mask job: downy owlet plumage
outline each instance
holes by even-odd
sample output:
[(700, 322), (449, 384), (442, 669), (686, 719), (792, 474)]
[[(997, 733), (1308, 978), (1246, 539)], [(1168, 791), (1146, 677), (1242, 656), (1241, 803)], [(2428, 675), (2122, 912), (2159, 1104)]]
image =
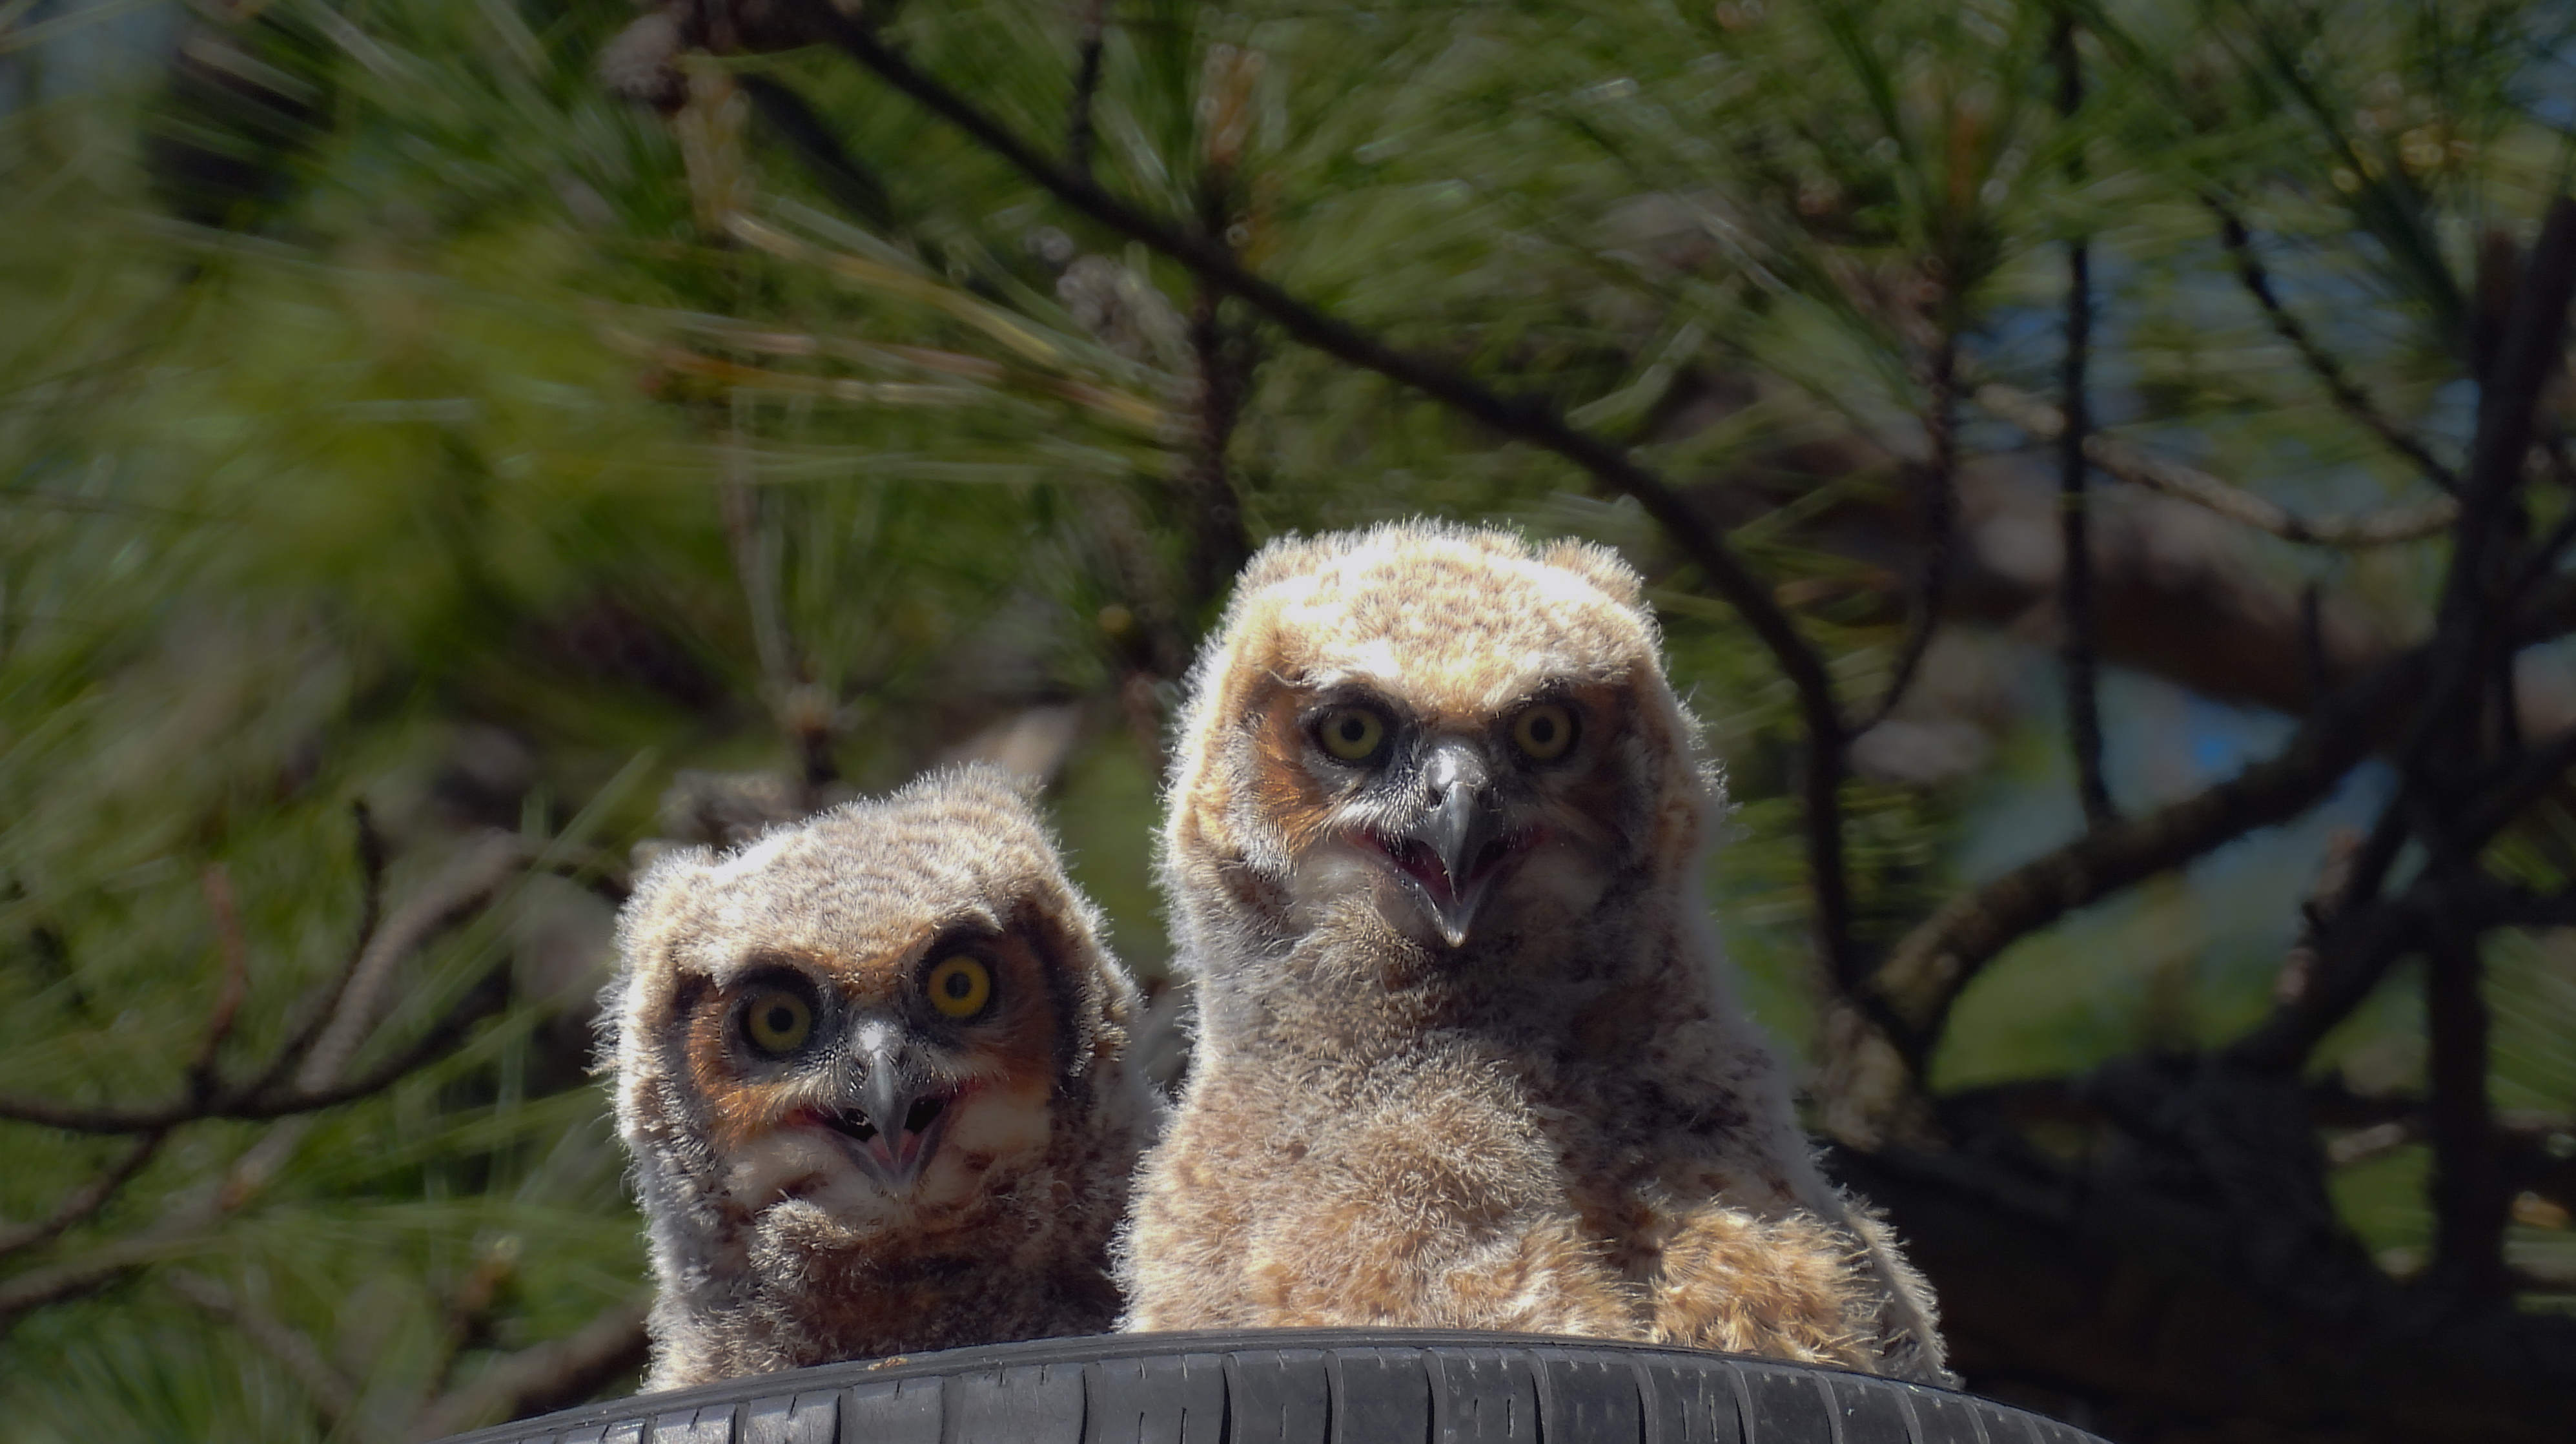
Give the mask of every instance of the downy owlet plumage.
[(1051, 840), (1017, 784), (980, 766), (931, 774), (881, 800), (851, 802), (722, 855), (700, 847), (666, 854), (648, 870), (620, 919), (623, 968), (605, 1000), (620, 1133), (632, 1153), (657, 1282), (649, 1390), (849, 1358), (1105, 1330), (1120, 1309), (1106, 1254), (1156, 1105), (1122, 1059), (1136, 1005), (1133, 985), (1101, 946), (1096, 911), (1067, 881)]
[(1705, 836), (1719, 796), (1693, 722), (1670, 689), (1636, 574), (1605, 549), (1570, 542), (1534, 549), (1503, 533), (1415, 522), (1272, 545), (1252, 561), (1198, 666), (1180, 733), (1160, 865), (1182, 964), (1198, 987), (1202, 1033), (1178, 1113), (1139, 1177), (1136, 1218), (1120, 1249), (1133, 1329), (1335, 1325), (1464, 1327), (1565, 1333), (1723, 1349), (1921, 1379), (1944, 1378), (1930, 1292), (1876, 1220), (1821, 1177), (1794, 1119), (1784, 1073), (1736, 1003), (1699, 894)]

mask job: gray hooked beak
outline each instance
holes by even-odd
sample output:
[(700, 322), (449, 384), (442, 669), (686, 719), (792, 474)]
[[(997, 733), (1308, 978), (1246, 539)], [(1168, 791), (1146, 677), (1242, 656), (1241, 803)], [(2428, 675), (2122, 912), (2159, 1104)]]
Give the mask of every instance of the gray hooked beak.
[(904, 1191), (918, 1178), (935, 1151), (948, 1119), (954, 1093), (935, 1086), (897, 1029), (879, 1020), (863, 1023), (853, 1040), (852, 1057), (863, 1073), (856, 1090), (859, 1106), (828, 1121), (834, 1130), (855, 1145), (846, 1151), (890, 1192)]
[(1389, 851), (1449, 947), (1464, 945), (1475, 916), (1501, 869), (1502, 856), (1487, 856), (1504, 831), (1500, 811), (1491, 794), (1492, 775), (1484, 759), (1470, 743), (1455, 738), (1437, 741), (1423, 767), (1428, 805)]

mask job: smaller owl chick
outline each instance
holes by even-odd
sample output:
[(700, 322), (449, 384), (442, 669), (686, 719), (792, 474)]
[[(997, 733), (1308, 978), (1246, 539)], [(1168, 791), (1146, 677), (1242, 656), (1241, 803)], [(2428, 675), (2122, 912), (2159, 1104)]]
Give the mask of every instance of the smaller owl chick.
[(675, 849), (651, 866), (620, 918), (621, 968), (604, 1010), (620, 1133), (632, 1154), (658, 1287), (648, 1391), (850, 1358), (1107, 1330), (1121, 1306), (1107, 1254), (1156, 1105), (1124, 1058), (1137, 1000), (1133, 984), (1100, 944), (1096, 910), (1068, 883), (1051, 840), (1018, 785), (996, 769), (969, 767), (931, 774), (881, 800), (851, 802), (731, 852)]

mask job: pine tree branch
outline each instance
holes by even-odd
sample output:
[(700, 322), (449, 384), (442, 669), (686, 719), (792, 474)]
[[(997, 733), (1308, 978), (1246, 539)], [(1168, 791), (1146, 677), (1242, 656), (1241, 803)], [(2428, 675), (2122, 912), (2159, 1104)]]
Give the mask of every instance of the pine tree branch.
[(2548, 376), (2560, 368), (2571, 293), (2576, 295), (2576, 200), (2561, 195), (2552, 205), (2512, 296), (2512, 313), (2492, 371), (2481, 384), (2477, 425), (2461, 497), (2461, 514), (2453, 560), (2441, 604), (2442, 631), (2484, 631), (2499, 578), (2490, 560), (2499, 540), (2497, 532), (2523, 477), (2523, 464), (2535, 430), (2540, 389)]
[(0, 1282), (0, 1337), (4, 1337), (17, 1321), (36, 1309), (70, 1301), (100, 1291), (161, 1256), (172, 1240), (157, 1230), (115, 1241), (81, 1257), (18, 1274)]
[[(2479, 1091), (2484, 1088), (2483, 1022), (2474, 998), (2462, 1002), (2457, 990), (2474, 987), (2475, 963), (2458, 964), (2461, 949), (2473, 958), (2477, 921), (2461, 922), (2459, 907), (2440, 893), (2447, 874), (2468, 868), (2484, 838), (2462, 833), (2458, 823), (2467, 811), (2510, 816), (2502, 807), (2461, 798), (2463, 762), (2487, 751), (2482, 686), (2513, 663), (2511, 576), (2517, 570), (2506, 532), (2514, 521), (2543, 380), (2559, 367), (2571, 296), (2576, 296), (2576, 201), (2563, 196), (2554, 203), (2513, 290), (2510, 315), (2481, 388), (2479, 414), (2423, 689), (2395, 749), (2400, 788), (2379, 831), (2402, 817), (2430, 850), (2436, 870), (2409, 890), (2407, 900), (2441, 908), (2427, 946), (2436, 972), (2466, 968), (2470, 981), (2446, 978), (2451, 1004), (2436, 1027), (2435, 1048), (2475, 1053)], [(2378, 927), (2349, 949), (2358, 957), (2320, 965), (2316, 991), (2268, 1021), (2231, 1052), (2268, 1051), (2264, 1062), (2277, 1070), (2300, 1066), (2319, 1038), (2364, 998), (2396, 954), (2388, 940), (2400, 930)], [(2483, 1186), (2476, 1126), (2466, 1118), (2464, 1063), (2453, 1060), (2444, 1121), (2455, 1165), (2436, 1202), (2448, 1200), (2451, 1243), (2444, 1278), (2473, 1293), (2492, 1292), (2494, 1270), (2479, 1261), (2480, 1207), (2471, 1202)], [(2333, 931), (2349, 939), (2353, 926), (2338, 918)]]
[[(219, 863), (205, 868), (200, 882), (214, 917), (222, 960), (221, 981), (201, 1044), (186, 1073), (188, 1100), (201, 1104), (217, 1096), (221, 1086), (214, 1071), (220, 1050), (234, 1028), (249, 989), (247, 947), (239, 922), (237, 904), (227, 871)], [(0, 1259), (40, 1248), (104, 1209), (156, 1156), (172, 1130), (166, 1126), (144, 1129), (117, 1158), (89, 1181), (69, 1193), (44, 1218), (24, 1225), (0, 1226)]]
[(157, 1105), (84, 1107), (34, 1099), (0, 1099), (0, 1118), (89, 1134), (151, 1133), (207, 1120), (267, 1121), (326, 1110), (377, 1094), (456, 1051), (470, 1036), (475, 1025), (501, 1011), (506, 1002), (494, 984), (506, 982), (506, 961), (484, 974), (440, 1020), (418, 1038), (357, 1077), (322, 1085), (303, 1085), (263, 1094), (227, 1091), (205, 1099), (186, 1097)]
[(1851, 904), (1842, 837), (1840, 788), (1845, 772), (1843, 732), (1833, 683), (1821, 659), (1763, 584), (1723, 541), (1695, 504), (1617, 446), (1572, 426), (1553, 408), (1536, 397), (1504, 395), (1438, 362), (1403, 351), (1246, 270), (1219, 245), (1166, 217), (1153, 215), (1109, 193), (1085, 174), (1044, 158), (971, 101), (911, 64), (864, 23), (821, 3), (808, 8), (819, 30), (860, 64), (1009, 164), (1071, 209), (1168, 257), (1256, 310), (1298, 342), (1420, 392), (1498, 433), (1564, 457), (1614, 491), (1632, 498), (1656, 521), (1716, 593), (1736, 610), (1793, 686), (1806, 732), (1804, 792), (1808, 859), (1819, 947), (1831, 978), (1876, 1018), (1885, 1008), (1865, 985), (1869, 968), (1851, 938)]
[(2504, 1232), (2509, 1210), (2501, 1144), (2489, 1094), (2489, 1017), (2481, 991), (2484, 972), (2475, 932), (2445, 927), (2427, 950), (2425, 991), (2432, 1170), (2428, 1190), (2434, 1213), (2432, 1283), (2453, 1299), (2493, 1304), (2505, 1294)]
[(2294, 817), (2325, 795), (2378, 742), (2384, 711), (2401, 701), (2426, 673), (2426, 659), (2421, 648), (2394, 657), (2340, 690), (2301, 726), (2281, 752), (2190, 798), (2096, 829), (1975, 889), (1954, 896), (1898, 943), (1879, 974), (1878, 985), (1909, 1026), (1936, 1034), (1959, 991), (2006, 946), (2078, 908), (2211, 851), (2240, 835)]
[(2303, 993), (2281, 1003), (2264, 1021), (2220, 1050), (2230, 1061), (2258, 1071), (2285, 1072), (2297, 1069), (2320, 1040), (2354, 1011), (2402, 955), (2437, 945), (2441, 931), (2454, 929), (2472, 933), (2493, 928), (2550, 928), (2576, 926), (2576, 893), (2533, 894), (2478, 872), (2464, 877), (2420, 877), (2401, 896), (2362, 904), (2327, 923), (2314, 973)]
[[(497, 964), (429, 1031), (356, 1080), (341, 1077), (355, 1051), (373, 1031), (383, 992), (397, 966), (444, 932), (480, 914), (504, 885), (526, 868), (525, 846), (513, 835), (495, 834), (457, 863), (438, 883), (394, 913), (360, 952), (314, 1040), (291, 1068), (281, 1066), (298, 1052), (292, 1039), (286, 1054), (247, 1083), (227, 1086), (211, 1079), (195, 1081), (178, 1097), (149, 1105), (75, 1105), (50, 1100), (0, 1097), (0, 1118), (87, 1133), (146, 1133), (210, 1119), (267, 1120), (326, 1109), (377, 1093), (460, 1047), (475, 1025), (501, 1006), (491, 995), (493, 981), (506, 977), (506, 963)], [(274, 1082), (291, 1071), (296, 1081), (289, 1086)]]
[(25, 1224), (0, 1227), (0, 1260), (42, 1247), (99, 1212), (156, 1156), (169, 1134), (168, 1129), (154, 1129), (137, 1136), (117, 1157), (88, 1182), (69, 1192), (44, 1218)]
[(358, 1047), (372, 1032), (396, 968), (442, 934), (480, 914), (508, 883), (523, 873), (528, 860), (525, 842), (513, 835), (494, 832), (473, 845), (431, 885), (387, 918), (358, 960), (330, 1018), (296, 1072), (296, 1093), (315, 1093), (335, 1084)]
[(2504, 767), (2493, 784), (2480, 789), (2479, 796), (2460, 811), (2455, 825), (2457, 834), (2479, 848), (2529, 808), (2544, 799), (2576, 763), (2576, 727), (2570, 727), (2535, 745), (2526, 747)]
[[(2336, 547), (2369, 547), (2417, 540), (2440, 533), (2457, 521), (2460, 503), (2446, 496), (2423, 504), (2348, 517), (2306, 518), (2197, 468), (2158, 457), (2108, 437), (2090, 433), (2082, 439), (2085, 460), (2114, 478), (2194, 503), (2231, 520), (2293, 542)], [(2045, 441), (2066, 435), (2066, 419), (2057, 408), (2012, 387), (1990, 383), (1978, 388), (1974, 398), (1990, 413)]]
[(300, 1067), (324, 1029), (330, 1025), (355, 974), (367, 958), (383, 919), (384, 887), (388, 859), (386, 842), (374, 825), (371, 812), (362, 800), (352, 805), (356, 852), (361, 874), (361, 908), (359, 922), (347, 961), (327, 986), (303, 1022), (295, 1028), (270, 1065), (249, 1086), (254, 1093), (271, 1091)]
[(193, 1243), (211, 1227), (255, 1197), (265, 1185), (271, 1168), (296, 1143), (302, 1120), (292, 1120), (272, 1127), (259, 1141), (234, 1160), (222, 1178), (181, 1197), (154, 1223), (105, 1243), (85, 1254), (0, 1280), (0, 1337), (29, 1312), (99, 1292)]
[[(1897, 944), (1877, 980), (1890, 1006), (1929, 1042), (1966, 984), (2004, 948), (2071, 912), (2162, 871), (2183, 865), (2250, 831), (2294, 817), (2325, 796), (2384, 737), (2387, 721), (2410, 696), (2421, 696), (2439, 643), (2428, 642), (2386, 659), (2324, 700), (2279, 753), (2196, 795), (2082, 837), (1947, 902)], [(2309, 998), (2285, 1007), (2232, 1048), (2253, 1063), (2299, 1057), (2356, 1003), (2367, 987), (2328, 986), (2323, 978)], [(2559, 776), (2576, 756), (2576, 735), (2560, 735), (2468, 808), (2454, 834), (2482, 840), (2537, 798), (2534, 780)], [(2576, 631), (2576, 580), (2560, 579), (2557, 585), (2535, 589), (2518, 612), (2512, 635), (2525, 644)], [(2393, 811), (2356, 866), (2357, 896), (2373, 893), (2407, 832)], [(2387, 960), (2373, 944), (2353, 976), (2373, 982)], [(2351, 932), (2369, 937), (2386, 931), (2356, 905)], [(2522, 904), (2525, 918), (2545, 910)]]
[(880, 178), (856, 160), (801, 95), (773, 76), (751, 71), (737, 72), (736, 83), (761, 117), (823, 193), (850, 215), (879, 230), (892, 230), (897, 223), (891, 200)]
[[(386, 971), (446, 928), (482, 910), (507, 878), (525, 870), (528, 860), (518, 838), (496, 833), (378, 929), (367, 919), (366, 940), (328, 1008), (257, 1078), (206, 1097), (193, 1093), (155, 1108), (81, 1108), (24, 1100), (0, 1103), (0, 1115), (77, 1131), (159, 1134), (184, 1123), (216, 1118), (276, 1121), (214, 1181), (177, 1200), (158, 1220), (79, 1256), (0, 1280), (0, 1335), (31, 1311), (99, 1292), (187, 1247), (259, 1195), (305, 1134), (312, 1113), (382, 1091), (461, 1046), (476, 1024), (507, 1006), (510, 959), (497, 960), (424, 1035), (355, 1079), (343, 1075), (358, 1045), (372, 1029), (373, 995), (380, 991)], [(382, 863), (361, 813), (362, 858), (372, 891)], [(536, 862), (553, 870), (582, 868), (541, 856)], [(278, 1087), (291, 1066), (295, 1084)]]
[(2416, 439), (2386, 416), (2276, 296), (2268, 272), (2256, 254), (2248, 230), (2239, 214), (2215, 195), (2204, 200), (2219, 222), (2221, 238), (2233, 261), (2241, 283), (2260, 305), (2277, 334), (2290, 344), (2327, 389), (2339, 407), (2413, 465), (2445, 492), (2457, 493), (2460, 480)]

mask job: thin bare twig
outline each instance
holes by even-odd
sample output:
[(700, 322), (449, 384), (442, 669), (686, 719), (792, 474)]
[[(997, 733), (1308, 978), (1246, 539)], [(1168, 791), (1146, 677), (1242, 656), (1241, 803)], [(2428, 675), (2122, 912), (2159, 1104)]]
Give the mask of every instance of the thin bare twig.
[[(2099, 828), (2117, 819), (2104, 776), (2094, 601), (2093, 558), (2090, 543), (2087, 443), (2092, 437), (2087, 378), (2091, 351), (2092, 305), (2089, 238), (2078, 235), (2068, 244), (2064, 334), (2060, 381), (2062, 425), (2059, 437), (2061, 565), (2058, 599), (2064, 635), (2061, 642), (2070, 750), (2075, 763), (2079, 799), (2089, 828)], [(2083, 102), (2083, 71), (2074, 12), (2061, 8), (2056, 19), (2052, 46), (2059, 79), (2058, 112), (2072, 118)], [(2065, 168), (2070, 185), (2080, 185), (2085, 174), (2081, 144), (2069, 150)]]
[(337, 1082), (348, 1061), (374, 1029), (383, 997), (397, 966), (437, 936), (479, 914), (528, 861), (525, 841), (513, 835), (494, 831), (472, 845), (432, 885), (389, 915), (356, 965), (331, 1017), (296, 1073), (295, 1096), (318, 1095)]
[(203, 1041), (187, 1072), (190, 1094), (201, 1098), (212, 1096), (218, 1085), (215, 1069), (222, 1046), (231, 1034), (249, 987), (246, 943), (240, 925), (236, 901), (227, 871), (219, 864), (211, 864), (202, 873), (201, 885), (214, 917), (223, 966), (217, 996)]
[(1109, 0), (1081, 0), (1082, 10), (1077, 37), (1077, 66), (1068, 113), (1065, 147), (1065, 166), (1087, 176), (1091, 172), (1095, 134), (1093, 108), (1102, 70)]
[(362, 800), (352, 804), (356, 850), (361, 876), (361, 912), (347, 962), (329, 983), (267, 1069), (248, 1086), (252, 1093), (265, 1093), (277, 1087), (300, 1066), (324, 1028), (329, 1026), (354, 975), (365, 961), (383, 919), (384, 883), (388, 859), (386, 842), (373, 823), (371, 811)]
[(1183, 467), (1180, 488), (1191, 532), (1185, 568), (1193, 612), (1219, 594), (1249, 555), (1228, 452), (1241, 412), (1244, 389), (1240, 331), (1223, 324), (1219, 293), (1203, 285), (1194, 303), (1189, 331), (1199, 383), (1192, 451)]
[(1924, 534), (1924, 554), (1910, 606), (1907, 632), (1898, 649), (1886, 690), (1879, 702), (1847, 728), (1855, 737), (1891, 717), (1907, 693), (1937, 629), (1946, 582), (1956, 510), (1957, 424), (1957, 333), (1945, 328), (1934, 350), (1927, 380), (1925, 427), (1930, 454), (1919, 480), (1919, 512)]
[(746, 71), (736, 73), (736, 86), (822, 191), (845, 211), (879, 230), (891, 230), (897, 223), (891, 200), (880, 178), (854, 157), (800, 94), (773, 75)]
[[(2306, 518), (2199, 469), (2150, 454), (2111, 438), (2092, 433), (2083, 439), (2083, 455), (2088, 462), (2114, 478), (2192, 502), (2229, 519), (2293, 542), (2339, 547), (2367, 547), (2417, 540), (2443, 532), (2458, 519), (2459, 502), (2445, 496), (2422, 504), (2348, 517)], [(2066, 432), (2065, 418), (2056, 408), (2008, 385), (1990, 384), (1978, 387), (1974, 397), (1984, 409), (2043, 440), (2056, 440)]]
[(2060, 439), (2060, 514), (2063, 560), (2059, 588), (2070, 748), (2076, 764), (2079, 797), (2088, 825), (2097, 828), (2117, 819), (2105, 779), (2099, 693), (2086, 446), (2091, 437), (2084, 379), (2089, 347), (2089, 247), (2080, 240), (2069, 247), (2070, 291), (2063, 391), (2067, 422)]
[(1845, 772), (1844, 737), (1833, 683), (1819, 656), (1759, 578), (1728, 547), (1696, 505), (1618, 447), (1568, 424), (1554, 408), (1534, 396), (1507, 396), (1437, 362), (1402, 351), (1247, 271), (1235, 258), (1184, 224), (1151, 214), (1103, 190), (1091, 177), (1043, 157), (979, 107), (921, 70), (878, 38), (867, 23), (819, 5), (813, 18), (833, 43), (894, 88), (958, 128), (1077, 212), (1168, 257), (1268, 318), (1295, 341), (1420, 392), (1502, 435), (1547, 450), (1581, 467), (1609, 489), (1636, 499), (1719, 596), (1735, 609), (1793, 686), (1806, 732), (1804, 789), (1807, 853), (1818, 947), (1835, 982), (1877, 1018), (1884, 1009), (1864, 985), (1867, 968), (1851, 937), (1849, 888), (1842, 841), (1840, 786)]
[(2444, 491), (2457, 493), (2459, 478), (2430, 453), (2420, 441), (2388, 419), (2278, 298), (2240, 214), (2213, 194), (2204, 201), (2219, 222), (2221, 238), (2234, 261), (2240, 281), (2260, 305), (2277, 334), (2290, 343), (2344, 411), (2407, 460)]
[(510, 963), (504, 958), (479, 977), (436, 1023), (409, 1044), (388, 1055), (364, 1073), (280, 1095), (250, 1098), (222, 1116), (248, 1120), (284, 1117), (323, 1110), (379, 1093), (462, 1047), (477, 1024), (503, 1011)]
[[(1181, 488), (1191, 536), (1185, 567), (1188, 613), (1196, 614), (1222, 591), (1250, 554), (1228, 452), (1241, 413), (1250, 369), (1247, 328), (1226, 324), (1223, 289), (1202, 278), (1196, 288), (1188, 330), (1196, 381), (1194, 449), (1183, 471)], [(1249, 130), (1251, 91), (1264, 64), (1259, 54), (1220, 46), (1210, 50), (1203, 82), (1199, 227), (1206, 242), (1231, 259), (1236, 249), (1229, 228), (1237, 188), (1237, 170)]]

